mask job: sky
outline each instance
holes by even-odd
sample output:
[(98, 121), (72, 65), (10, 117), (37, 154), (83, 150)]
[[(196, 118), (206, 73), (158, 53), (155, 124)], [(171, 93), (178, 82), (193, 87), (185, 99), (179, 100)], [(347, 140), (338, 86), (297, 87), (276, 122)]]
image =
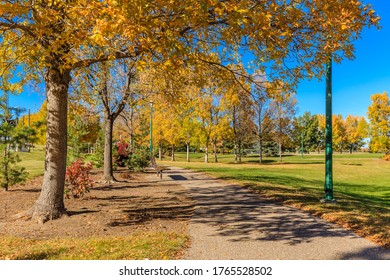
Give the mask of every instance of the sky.
[[(371, 104), (370, 95), (377, 93), (381, 93), (385, 91), (390, 93), (390, 1), (386, 0), (364, 0), (363, 3), (371, 3), (378, 14), (381, 18), (380, 24), (382, 28), (378, 30), (375, 28), (366, 29), (363, 31), (362, 38), (356, 41), (355, 48), (355, 59), (351, 61), (347, 60), (342, 61), (341, 64), (333, 64), (333, 114), (342, 114), (344, 118), (349, 114), (361, 116), (366, 116), (367, 108)], [(299, 111), (299, 115), (307, 111), (313, 114), (325, 114), (325, 78), (321, 81), (311, 81), (303, 80), (299, 85), (297, 89), (297, 96)], [(11, 107), (20, 107), (29, 109), (34, 113), (39, 109), (45, 98), (43, 92), (39, 93), (27, 90), (18, 96), (10, 96), (9, 103)]]

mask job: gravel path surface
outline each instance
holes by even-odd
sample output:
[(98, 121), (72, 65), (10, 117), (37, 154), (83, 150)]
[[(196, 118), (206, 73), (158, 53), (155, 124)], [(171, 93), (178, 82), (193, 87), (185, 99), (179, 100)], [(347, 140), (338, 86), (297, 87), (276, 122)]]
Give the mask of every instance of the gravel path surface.
[(335, 225), (318, 218), (298, 209), (273, 203), (263, 199), (258, 195), (242, 187), (214, 179), (202, 173), (175, 167), (171, 167), (164, 174), (163, 180), (172, 180), (186, 187), (190, 196), (195, 200), (195, 212), (189, 224), (189, 233), (192, 238), (191, 245), (184, 259), (207, 260), (236, 259), (283, 259), (287, 260), (300, 259), (310, 260), (315, 259), (326, 259), (330, 260), (339, 259), (375, 259), (390, 260), (390, 251), (378, 246), (371, 242)]

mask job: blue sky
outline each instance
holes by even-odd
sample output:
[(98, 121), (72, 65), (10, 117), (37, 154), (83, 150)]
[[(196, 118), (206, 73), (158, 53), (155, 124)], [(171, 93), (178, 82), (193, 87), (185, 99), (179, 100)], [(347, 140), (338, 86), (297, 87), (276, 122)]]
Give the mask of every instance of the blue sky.
[[(344, 117), (350, 114), (362, 116), (366, 116), (367, 108), (371, 103), (370, 95), (377, 93), (381, 93), (385, 91), (390, 93), (390, 1), (378, 0), (367, 0), (363, 3), (371, 3), (381, 18), (380, 23), (382, 27), (379, 31), (375, 28), (365, 29), (360, 40), (356, 41), (355, 48), (355, 59), (351, 61), (345, 60), (340, 64), (333, 64), (333, 114), (342, 114)], [(322, 82), (312, 81), (305, 81), (301, 82), (298, 88), (297, 95), (299, 110), (299, 114), (309, 111), (314, 114), (324, 114), (325, 110), (325, 78)]]
[[(365, 29), (360, 40), (356, 42), (355, 60), (350, 61), (345, 60), (340, 64), (333, 64), (333, 113), (345, 116), (349, 114), (365, 116), (370, 102), (370, 95), (381, 92), (390, 92), (390, 1), (378, 0), (365, 0), (364, 3), (371, 3), (380, 17), (382, 29), (378, 30), (375, 28)], [(321, 81), (302, 81), (298, 87), (297, 96), (300, 115), (309, 110), (312, 114), (324, 114), (325, 110), (325, 80)], [(27, 91), (20, 95), (10, 97), (10, 105), (29, 109), (33, 112), (38, 110), (44, 99), (44, 92), (38, 93), (31, 91)]]

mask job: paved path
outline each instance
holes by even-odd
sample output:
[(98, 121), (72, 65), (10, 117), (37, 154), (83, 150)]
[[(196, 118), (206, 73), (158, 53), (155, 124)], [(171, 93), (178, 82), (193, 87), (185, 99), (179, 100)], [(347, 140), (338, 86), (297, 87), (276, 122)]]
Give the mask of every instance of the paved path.
[(185, 258), (198, 260), (207, 259), (274, 259), (290, 259), (381, 259), (390, 260), (390, 251), (378, 246), (373, 243), (350, 232), (298, 209), (269, 202), (257, 195), (242, 187), (214, 179), (202, 173), (174, 167), (170, 167), (164, 174), (163, 180), (172, 180), (188, 188), (188, 192), (195, 201), (195, 212), (189, 224), (189, 233), (192, 238), (191, 245)]

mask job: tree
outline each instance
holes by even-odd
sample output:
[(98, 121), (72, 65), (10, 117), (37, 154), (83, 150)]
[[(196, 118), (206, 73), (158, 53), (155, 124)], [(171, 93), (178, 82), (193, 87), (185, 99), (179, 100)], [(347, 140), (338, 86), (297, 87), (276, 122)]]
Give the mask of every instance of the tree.
[[(273, 124), (272, 120), (273, 116), (273, 113), (270, 107), (271, 100), (268, 96), (266, 89), (255, 84), (252, 88), (252, 92), (251, 96), (253, 100), (254, 112), (254, 122), (257, 127), (256, 132), (258, 140), (259, 152), (259, 163), (263, 163), (263, 146), (265, 141), (270, 141), (272, 138)], [(256, 73), (255, 79), (265, 80), (264, 74), (260, 73)]]
[(245, 91), (241, 89), (237, 85), (231, 87), (232, 92), (229, 94), (228, 99), (231, 123), (232, 129), (232, 133), (234, 146), (235, 162), (241, 162), (244, 147), (252, 145), (254, 141), (255, 131), (255, 125), (253, 121), (254, 117), (253, 102), (252, 104), (251, 96)]
[[(67, 110), (68, 90), (73, 70), (99, 62), (123, 58), (145, 58), (165, 61), (172, 65), (182, 65), (186, 63), (202, 62), (211, 65), (218, 65), (227, 71), (219, 58), (209, 55), (210, 51), (222, 45), (229, 50), (223, 54), (234, 56), (241, 47), (245, 47), (254, 54), (264, 70), (272, 70), (269, 77), (285, 77), (294, 83), (305, 75), (321, 77), (328, 52), (333, 52), (335, 61), (353, 57), (353, 40), (358, 38), (363, 28), (377, 23), (379, 19), (370, 7), (354, 0), (306, 1), (281, 5), (273, 0), (255, 3), (251, 0), (237, 1), (200, 1), (196, 0), (182, 1), (116, 1), (112, 0), (98, 1), (75, 0), (69, 1), (43, 0), (37, 1), (0, 1), (0, 44), (1, 69), (23, 67), (23, 80), (37, 78), (42, 70), (47, 94), (47, 118), (46, 165), (41, 193), (36, 203), (26, 214), (41, 222), (57, 218), (66, 213), (63, 200), (67, 145)], [(103, 47), (97, 52), (89, 51), (97, 47)]]
[(297, 111), (297, 103), (294, 92), (284, 92), (280, 89), (273, 93), (271, 108), (274, 113), (274, 128), (273, 137), (274, 141), (278, 144), (278, 151), (280, 162), (282, 161), (283, 145), (287, 144), (290, 140), (292, 129), (293, 119)]
[(352, 154), (353, 150), (363, 145), (363, 139), (367, 137), (368, 133), (368, 125), (364, 117), (360, 117), (356, 116), (348, 115), (345, 120), (346, 136), (346, 143), (349, 148), (349, 152)]
[(46, 128), (47, 106), (47, 100), (45, 100), (38, 111), (38, 112), (30, 114), (22, 115), (17, 125), (18, 129), (22, 129), (26, 128), (30, 129), (34, 131), (32, 132), (34, 137), (29, 139), (31, 145), (32, 144), (38, 144), (42, 145), (46, 144)]
[(372, 102), (368, 109), (367, 115), (370, 122), (369, 128), (371, 140), (370, 141), (369, 147), (372, 152), (390, 153), (390, 100), (388, 94), (386, 92), (375, 94), (370, 96)]
[(109, 182), (115, 181), (113, 173), (112, 150), (113, 152), (113, 130), (115, 121), (125, 108), (127, 104), (132, 103), (131, 98), (135, 93), (134, 90), (137, 78), (134, 61), (122, 59), (114, 62), (104, 62), (92, 65), (89, 69), (83, 69), (77, 79), (86, 82), (81, 93), (75, 92), (87, 101), (92, 102), (103, 112), (104, 128), (104, 160), (103, 177), (104, 181)]
[(317, 115), (311, 115), (310, 112), (305, 112), (302, 116), (298, 117), (295, 121), (295, 127), (297, 131), (295, 134), (295, 138), (298, 140), (299, 138), (299, 144), (297, 141), (296, 145), (300, 147), (303, 143), (303, 146), (304, 151), (300, 151), (303, 153), (305, 151), (309, 152), (318, 148), (320, 144), (322, 136), (319, 126), (319, 121)]
[(347, 132), (344, 120), (343, 119), (342, 115), (333, 115), (332, 118), (333, 125), (332, 128), (332, 139), (335, 150), (337, 150), (342, 154), (344, 148), (345, 148), (347, 136)]
[[(69, 104), (68, 123), (68, 142), (71, 149), (67, 157), (70, 158), (70, 162), (81, 157), (81, 154), (83, 151), (82, 147), (88, 145), (88, 153), (90, 150), (90, 145), (97, 142), (99, 138), (101, 130), (100, 120), (98, 115), (90, 108), (77, 102), (72, 102), (72, 100)], [(84, 151), (85, 154), (85, 148)]]
[(20, 160), (17, 154), (11, 151), (11, 145), (17, 144), (17, 139), (21, 137), (16, 133), (15, 127), (17, 123), (10, 111), (7, 103), (6, 99), (1, 98), (0, 101), (0, 155), (1, 153), (0, 162), (0, 185), (6, 192), (11, 185), (24, 181), (28, 175), (25, 171), (23, 167), (15, 166)]

